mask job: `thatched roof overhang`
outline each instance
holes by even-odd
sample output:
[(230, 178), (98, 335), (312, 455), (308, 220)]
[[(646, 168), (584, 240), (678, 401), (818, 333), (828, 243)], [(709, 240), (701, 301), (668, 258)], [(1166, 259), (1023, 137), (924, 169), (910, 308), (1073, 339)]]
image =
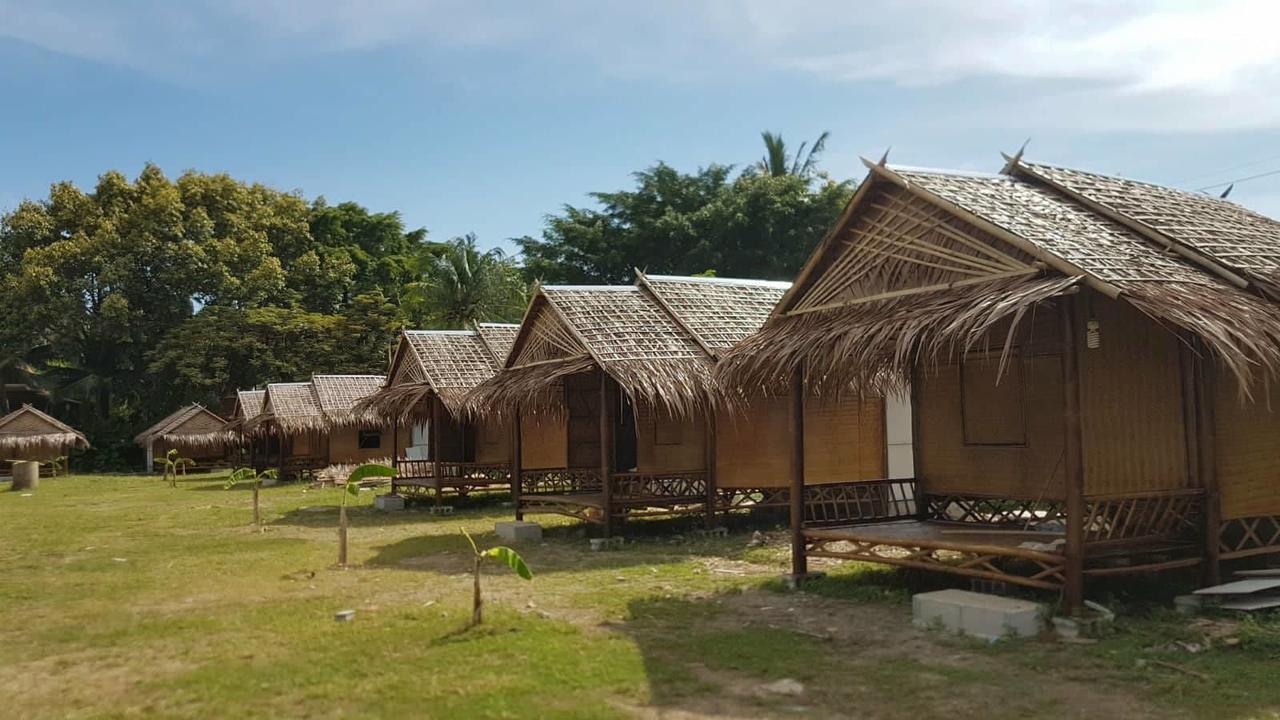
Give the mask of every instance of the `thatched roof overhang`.
[(28, 404), (24, 404), (22, 407), (0, 418), (0, 457), (10, 454), (38, 452), (58, 452), (68, 448), (86, 449), (90, 446), (86, 437), (77, 430)]
[(679, 416), (690, 416), (708, 407), (713, 397), (712, 358), (693, 336), (672, 317), (646, 288), (634, 286), (548, 286), (540, 288), (532, 299), (504, 369), (475, 389), (468, 397), (468, 409), (477, 414), (499, 414), (519, 407), (523, 414), (559, 412), (558, 383), (566, 376), (597, 368), (611, 377), (631, 398), (659, 407)]
[(848, 382), (876, 391), (903, 385), (913, 365), (970, 347), (1004, 319), (1013, 321), (1008, 337), (1033, 306), (1080, 285), (1128, 303), (1164, 325), (1199, 337), (1247, 387), (1260, 374), (1271, 377), (1280, 365), (1280, 315), (1275, 306), (1151, 242), (1149, 238), (1082, 205), (1055, 188), (1023, 177), (883, 167), (868, 163), (871, 170), (839, 224), (812, 255), (795, 286), (782, 301), (763, 332), (732, 350), (717, 372), (727, 384), (775, 382), (806, 366), (811, 382), (845, 386)]

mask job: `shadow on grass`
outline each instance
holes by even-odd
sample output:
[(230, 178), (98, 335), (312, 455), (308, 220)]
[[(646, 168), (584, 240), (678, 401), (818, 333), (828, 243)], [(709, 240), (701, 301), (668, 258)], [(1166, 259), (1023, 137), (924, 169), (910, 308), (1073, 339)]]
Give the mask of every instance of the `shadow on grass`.
[[(621, 548), (592, 551), (588, 540), (591, 531), (582, 522), (545, 526), (541, 542), (517, 544), (517, 548), (537, 574), (571, 573), (639, 566), (658, 566), (682, 563), (698, 558), (725, 560), (745, 559), (752, 530), (765, 526), (751, 524), (745, 520), (733, 523), (739, 531), (724, 537), (702, 536), (693, 532), (701, 528), (701, 520), (672, 518), (628, 523), (625, 543)], [(470, 567), (470, 547), (456, 526), (379, 547), (367, 564), (435, 572), (456, 573), (467, 572)], [(474, 538), (481, 547), (503, 544), (491, 529), (473, 533)], [(504, 520), (510, 517), (493, 514), (470, 515), (469, 519)], [(453, 515), (454, 521), (468, 518)]]

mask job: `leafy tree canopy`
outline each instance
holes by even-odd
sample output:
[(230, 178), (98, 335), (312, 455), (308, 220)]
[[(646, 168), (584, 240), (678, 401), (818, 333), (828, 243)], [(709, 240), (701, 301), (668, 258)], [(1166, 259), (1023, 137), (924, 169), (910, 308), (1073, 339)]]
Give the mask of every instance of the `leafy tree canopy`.
[(766, 134), (766, 160), (735, 176), (731, 165), (713, 165), (685, 174), (664, 163), (634, 174), (635, 189), (590, 194), (600, 207), (588, 208), (565, 205), (561, 213), (548, 218), (540, 238), (526, 236), (515, 240), (523, 251), (526, 278), (552, 283), (627, 282), (636, 268), (655, 273), (694, 274), (714, 269), (720, 276), (769, 279), (792, 279), (811, 250), (835, 222), (852, 192), (852, 182), (835, 182), (816, 170), (816, 155), (825, 143), (825, 133), (803, 159), (789, 157), (780, 137)]

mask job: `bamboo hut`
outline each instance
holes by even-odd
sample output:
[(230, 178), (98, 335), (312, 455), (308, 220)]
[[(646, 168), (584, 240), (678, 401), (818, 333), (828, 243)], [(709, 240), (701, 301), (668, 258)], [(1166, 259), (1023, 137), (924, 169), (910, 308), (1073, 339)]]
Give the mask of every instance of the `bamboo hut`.
[(270, 383), (263, 394), (261, 412), (243, 423), (245, 433), (276, 443), (275, 464), (283, 477), (309, 476), (330, 465), (358, 463), (390, 456), (394, 442), (389, 429), (377, 415), (357, 408), (358, 402), (376, 391), (386, 378), (379, 375), (316, 375), (306, 382)]
[[(1068, 608), (1080, 607), (1086, 578), (1204, 565), (1207, 579), (1216, 579), (1220, 559), (1280, 551), (1280, 486), (1271, 454), (1280, 429), (1272, 387), (1280, 358), (1280, 309), (1272, 302), (1280, 273), (1280, 224), (1221, 199), (1009, 158), (1000, 175), (923, 170), (868, 163), (869, 175), (760, 333), (734, 348), (717, 369), (720, 382), (751, 387), (787, 377), (802, 405), (807, 392), (910, 390), (914, 422), (914, 477), (805, 489), (791, 496), (794, 573), (803, 577), (808, 557), (842, 558), (903, 565), (1063, 592)], [(799, 489), (809, 468), (804, 452), (793, 453), (792, 486)], [(811, 429), (801, 416), (792, 422), (792, 447), (802, 447)]]
[(385, 384), (361, 404), (361, 408), (376, 414), (393, 424), (399, 441), (392, 454), (398, 472), (392, 483), (392, 493), (408, 498), (433, 497), (436, 504), (442, 503), (445, 492), (464, 496), (473, 491), (509, 487), (510, 432), (502, 416), (474, 416), (465, 407), (468, 392), (495, 374), (510, 351), (518, 325), (481, 322), (472, 330), (404, 330), (392, 358)]
[(73, 428), (28, 404), (0, 418), (0, 459), (7, 461), (29, 460), (34, 461), (45, 461), (67, 455), (70, 449), (87, 449), (89, 444), (85, 436)]
[[(227, 438), (222, 430), (226, 423), (224, 419), (197, 403), (192, 403), (173, 412), (135, 437), (135, 443), (143, 447), (146, 453), (146, 468), (148, 472), (155, 472), (155, 460), (157, 456), (163, 457), (172, 449), (176, 449), (186, 457), (196, 462), (197, 467), (207, 468), (226, 463), (225, 442)], [(223, 438), (221, 442), (208, 442), (211, 436)]]
[[(627, 517), (702, 514), (710, 524), (717, 512), (746, 507), (786, 506), (788, 398), (750, 392), (728, 403), (718, 396), (711, 374), (717, 357), (758, 329), (789, 284), (762, 281), (639, 275), (634, 286), (546, 286), (534, 295), (504, 369), (472, 393), (470, 402), (477, 413), (506, 413), (515, 416), (513, 476), (521, 478), (516, 488), (517, 517), (536, 512), (559, 513), (600, 525), (608, 535)], [(849, 423), (856, 451), (860, 418), (856, 412)]]

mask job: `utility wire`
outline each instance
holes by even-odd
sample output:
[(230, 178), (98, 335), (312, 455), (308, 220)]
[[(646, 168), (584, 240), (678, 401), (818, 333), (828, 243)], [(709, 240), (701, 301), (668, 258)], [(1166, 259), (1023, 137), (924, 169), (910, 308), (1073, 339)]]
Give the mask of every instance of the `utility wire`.
[(1280, 175), (1280, 169), (1270, 171), (1241, 178), (1240, 178), (1202, 187), (1194, 189), (1197, 192), (1205, 191), (1224, 187), (1229, 185), (1276, 175)]
[(1273, 162), (1280, 159), (1280, 155), (1276, 155), (1236, 164), (1210, 172), (1203, 173), (1177, 181), (1178, 185), (1188, 184), (1194, 181), (1208, 178), (1230, 172), (1242, 169)]

